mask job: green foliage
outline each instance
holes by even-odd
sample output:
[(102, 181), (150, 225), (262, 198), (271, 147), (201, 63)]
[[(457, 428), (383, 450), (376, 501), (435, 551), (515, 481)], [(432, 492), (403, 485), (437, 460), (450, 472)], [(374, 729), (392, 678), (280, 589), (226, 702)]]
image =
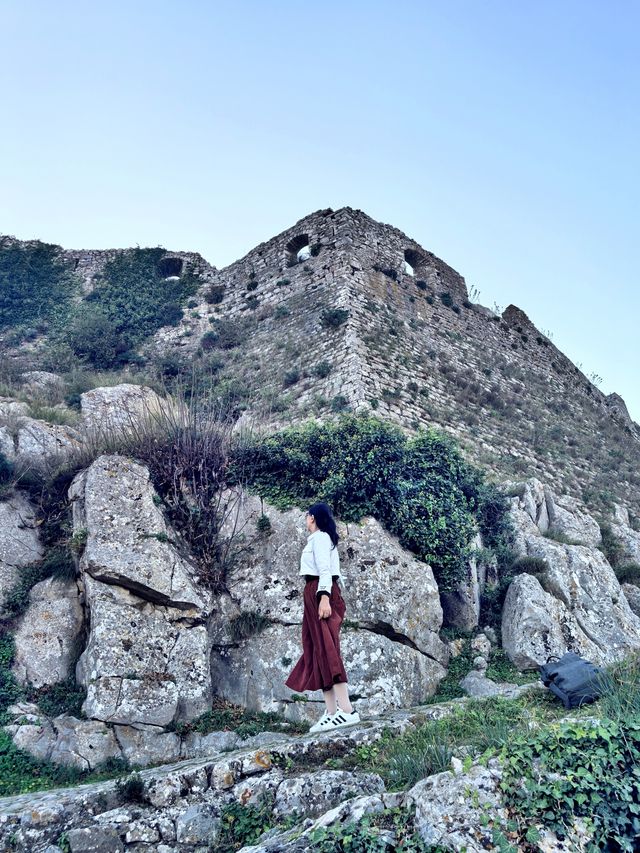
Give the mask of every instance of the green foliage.
[(148, 800), (146, 785), (141, 776), (137, 773), (133, 773), (124, 780), (117, 780), (115, 786), (122, 803), (144, 803)]
[(0, 452), (0, 498), (1, 498), (8, 494), (11, 488), (13, 480), (14, 468), (11, 462)]
[(5, 796), (42, 790), (63, 786), (68, 786), (111, 778), (124, 772), (127, 765), (121, 760), (112, 759), (90, 772), (54, 764), (50, 762), (38, 760), (25, 751), (16, 747), (8, 733), (0, 729), (0, 796)]
[(76, 355), (100, 368), (112, 367), (132, 360), (132, 351), (146, 338), (164, 325), (176, 325), (182, 317), (181, 304), (197, 290), (198, 280), (188, 271), (177, 280), (165, 278), (160, 271), (160, 263), (165, 253), (162, 248), (144, 249), (136, 248), (119, 254), (107, 263), (94, 289), (82, 304), (71, 312), (70, 323), (64, 333)]
[(229, 626), (231, 636), (234, 642), (238, 642), (260, 633), (271, 624), (270, 620), (261, 613), (251, 611), (249, 612), (244, 612), (230, 621)]
[(339, 394), (332, 398), (330, 406), (333, 412), (341, 412), (348, 408), (349, 403), (347, 397), (343, 395)]
[(78, 718), (82, 717), (82, 705), (86, 697), (86, 690), (75, 682), (73, 677), (62, 682), (31, 691), (29, 700), (36, 703), (42, 712), (49, 717), (55, 717), (65, 713)]
[(455, 304), (453, 298), (449, 292), (443, 292), (439, 294), (442, 304), (447, 307), (451, 307)]
[(475, 655), (470, 646), (470, 638), (467, 636), (461, 651), (456, 657), (452, 657), (449, 662), (445, 678), (440, 681), (436, 693), (427, 700), (427, 704), (439, 703), (462, 697), (466, 695), (459, 684), (460, 680), (468, 674), (473, 667), (473, 659)]
[(306, 506), (315, 500), (326, 500), (344, 521), (357, 521), (366, 515), (373, 515), (400, 539), (401, 544), (431, 564), (441, 589), (451, 588), (465, 573), (476, 517), (481, 529), (496, 538), (504, 534), (503, 506), (496, 488), (484, 483), (481, 473), (467, 464), (450, 438), (434, 430), (423, 431), (408, 440), (398, 428), (375, 418), (343, 415), (337, 423), (321, 424), (311, 423), (252, 441), (234, 455), (232, 475), (245, 480), (257, 493), (280, 508)]
[(512, 576), (525, 573), (535, 575), (540, 575), (549, 570), (549, 565), (545, 559), (536, 557), (530, 557), (521, 557), (514, 561), (511, 567)]
[(291, 386), (295, 384), (299, 381), (301, 376), (299, 368), (293, 368), (285, 372), (283, 379), (283, 387), (286, 388)]
[(223, 301), (225, 289), (224, 285), (211, 285), (204, 295), (205, 301), (209, 304), (219, 304)]
[(629, 563), (615, 567), (615, 573), (620, 583), (629, 583), (640, 587), (640, 565), (636, 563)]
[(358, 822), (352, 821), (345, 824), (337, 822), (327, 827), (318, 827), (308, 834), (314, 850), (320, 853), (393, 853), (398, 850), (402, 853), (445, 853), (445, 847), (427, 845), (415, 828), (415, 806), (393, 808), (378, 812), (365, 814)]
[(542, 534), (546, 538), (561, 544), (572, 545), (585, 545), (585, 542), (570, 537), (563, 533), (552, 528), (550, 528)]
[(0, 722), (3, 721), (6, 710), (9, 706), (23, 695), (23, 691), (21, 687), (17, 682), (11, 670), (15, 649), (13, 637), (4, 629), (0, 629)]
[(329, 362), (325, 361), (321, 361), (313, 367), (312, 371), (313, 375), (319, 378), (326, 378), (330, 374), (332, 370), (332, 366)]
[(245, 327), (241, 322), (232, 320), (216, 320), (212, 330), (204, 335), (209, 339), (210, 343), (207, 348), (215, 347), (224, 350), (229, 350), (234, 348), (242, 343), (245, 332)]
[(601, 539), (601, 543), (599, 547), (614, 570), (619, 564), (623, 557), (623, 548), (621, 543), (614, 533), (609, 523), (600, 523)]
[(523, 673), (519, 671), (501, 648), (494, 648), (491, 652), (489, 661), (489, 665), (485, 673), (488, 678), (498, 682), (506, 682), (518, 684), (530, 683), (538, 678), (538, 671)]
[(268, 534), (272, 532), (272, 525), (270, 520), (268, 516), (264, 513), (256, 520), (256, 527), (259, 533)]
[(349, 316), (349, 311), (342, 309), (325, 309), (321, 312), (320, 321), (323, 327), (328, 328), (336, 328), (344, 324), (347, 320)]
[(273, 795), (264, 794), (257, 805), (251, 804), (244, 805), (236, 800), (224, 806), (221, 813), (221, 833), (216, 845), (216, 850), (220, 853), (231, 853), (245, 846), (253, 845), (263, 833), (277, 825), (276, 819), (273, 815)]
[(523, 833), (531, 823), (541, 824), (554, 832), (563, 840), (577, 817), (587, 821), (593, 838), (586, 849), (590, 851), (603, 850), (633, 851), (640, 832), (640, 718), (616, 721), (608, 720), (562, 723), (554, 727), (514, 737), (502, 756), (504, 769), (501, 786), (504, 797), (513, 814), (517, 814)]
[(58, 546), (50, 549), (42, 560), (28, 565), (21, 568), (18, 581), (6, 594), (3, 611), (5, 616), (9, 618), (17, 618), (25, 612), (29, 603), (30, 591), (35, 584), (49, 577), (55, 577), (59, 579), (74, 578), (76, 573), (74, 563), (68, 548), (63, 546)]
[(25, 245), (20, 245), (5, 237), (0, 239), (0, 329), (39, 323), (50, 320), (65, 311), (77, 285), (61, 255), (61, 247), (36, 241)]

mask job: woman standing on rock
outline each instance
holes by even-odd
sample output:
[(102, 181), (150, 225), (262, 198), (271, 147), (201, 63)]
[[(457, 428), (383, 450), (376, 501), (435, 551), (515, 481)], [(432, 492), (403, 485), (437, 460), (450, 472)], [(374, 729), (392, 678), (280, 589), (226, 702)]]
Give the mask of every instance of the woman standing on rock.
[(346, 671), (340, 654), (339, 631), (346, 609), (338, 583), (341, 573), (337, 545), (339, 538), (330, 508), (326, 503), (318, 502), (310, 506), (306, 514), (306, 525), (310, 535), (301, 556), (299, 574), (305, 577), (302, 641), (303, 653), (285, 683), (291, 689), (297, 692), (322, 689), (326, 708), (324, 715), (310, 728), (311, 733), (329, 731), (359, 722), (359, 716), (353, 709), (348, 694)]

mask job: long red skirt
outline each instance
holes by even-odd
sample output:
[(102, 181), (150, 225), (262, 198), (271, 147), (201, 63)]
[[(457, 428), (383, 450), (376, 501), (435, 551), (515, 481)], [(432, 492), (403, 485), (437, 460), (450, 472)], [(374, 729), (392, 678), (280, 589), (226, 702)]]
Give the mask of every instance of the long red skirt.
[(346, 607), (337, 581), (333, 581), (329, 601), (331, 608), (331, 616), (327, 619), (318, 619), (318, 603), (316, 597), (318, 582), (317, 578), (306, 582), (304, 593), (304, 607), (302, 629), (302, 639), (303, 653), (285, 682), (288, 687), (297, 692), (322, 689), (327, 691), (336, 683), (344, 682), (348, 680), (340, 652), (339, 633), (340, 626), (344, 618)]

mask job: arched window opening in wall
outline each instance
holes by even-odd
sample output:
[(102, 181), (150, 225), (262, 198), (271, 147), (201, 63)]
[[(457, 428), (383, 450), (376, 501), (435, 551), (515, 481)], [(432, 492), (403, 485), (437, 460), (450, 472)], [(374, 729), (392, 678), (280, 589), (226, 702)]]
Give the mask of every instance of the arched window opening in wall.
[(404, 261), (403, 270), (405, 275), (409, 275), (413, 277), (418, 285), (424, 284), (424, 279), (428, 280), (430, 275), (433, 271), (433, 267), (427, 255), (415, 249), (406, 249), (404, 252)]
[(179, 278), (182, 274), (184, 265), (184, 261), (182, 259), (173, 257), (165, 257), (160, 260), (158, 266), (158, 272), (159, 276), (166, 279), (169, 278)]
[(286, 264), (290, 267), (306, 260), (312, 255), (312, 250), (308, 234), (301, 234), (289, 241), (286, 246)]

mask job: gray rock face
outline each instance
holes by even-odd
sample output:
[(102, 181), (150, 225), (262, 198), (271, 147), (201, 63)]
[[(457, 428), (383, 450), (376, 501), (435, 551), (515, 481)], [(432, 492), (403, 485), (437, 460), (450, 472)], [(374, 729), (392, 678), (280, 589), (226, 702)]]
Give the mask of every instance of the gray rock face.
[[(487, 580), (487, 566), (480, 562), (476, 556), (472, 556), (467, 565), (467, 576), (464, 582), (458, 584), (454, 591), (441, 591), (440, 596), (442, 603), (445, 626), (454, 627), (464, 631), (471, 631), (478, 626), (481, 596)], [(472, 545), (478, 550), (483, 546), (481, 538), (478, 533)]]
[(498, 787), (501, 775), (497, 762), (491, 761), (488, 767), (473, 766), (467, 774), (457, 776), (445, 772), (427, 778), (419, 782), (407, 792), (405, 802), (415, 804), (416, 812), (415, 823), (418, 831), (428, 845), (441, 845), (452, 850), (465, 850), (469, 853), (482, 853), (493, 846), (491, 828), (483, 828), (482, 815), (488, 811), (494, 817), (506, 822), (507, 814), (502, 802)]
[[(348, 675), (361, 699), (360, 709), (373, 714), (394, 706), (419, 701), (434, 692), (448, 662), (449, 652), (438, 636), (443, 617), (437, 587), (430, 567), (407, 553), (374, 519), (366, 519), (359, 525), (340, 525), (341, 570), (345, 578), (345, 600), (350, 631), (343, 631), (344, 655), (351, 655), (351, 670), (345, 656)], [(301, 653), (302, 593), (305, 581), (298, 577), (299, 556), (307, 538), (303, 513), (295, 509), (283, 514), (268, 505), (264, 510), (272, 523), (269, 536), (257, 532), (256, 521), (262, 513), (261, 499), (243, 494), (237, 522), (245, 537), (246, 553), (228, 578), (229, 596), (219, 596), (210, 629), (213, 643), (212, 677), (221, 695), (256, 709), (282, 709), (293, 694), (283, 683)], [(229, 630), (235, 618), (254, 611), (273, 622), (266, 631), (238, 643)], [(300, 706), (286, 710), (297, 715), (305, 713)], [(312, 700), (322, 698), (319, 691)]]
[(631, 609), (636, 616), (640, 617), (640, 588), (634, 584), (624, 583), (622, 586), (622, 590), (628, 602)]
[(368, 774), (339, 771), (322, 770), (315, 772), (302, 774), (282, 781), (277, 787), (273, 812), (280, 817), (295, 811), (305, 816), (315, 816), (335, 806), (350, 796), (382, 793), (385, 789), (384, 781), (376, 774)]
[(9, 462), (13, 462), (15, 459), (15, 444), (13, 435), (7, 426), (3, 425), (0, 428), (0, 452)]
[(14, 634), (15, 652), (13, 671), (18, 681), (23, 684), (29, 683), (36, 688), (66, 680), (70, 674), (83, 621), (83, 611), (80, 603), (77, 584), (72, 580), (66, 581), (49, 578), (33, 586), (30, 595), (30, 603)]
[[(446, 672), (441, 664), (407, 645), (395, 642), (382, 635), (358, 629), (342, 631), (341, 636), (341, 650), (348, 676), (350, 692), (359, 695), (356, 706), (360, 714), (377, 715), (390, 708), (411, 706), (423, 701), (434, 692)], [(301, 653), (301, 630), (299, 626), (276, 626), (270, 627), (236, 647), (221, 647), (212, 654), (212, 679), (220, 695), (256, 710), (281, 710), (294, 694), (283, 684)], [(323, 703), (321, 690), (307, 693), (308, 703), (296, 702), (289, 708), (298, 715), (312, 719), (318, 715), (318, 706)]]
[(22, 494), (14, 493), (7, 500), (0, 502), (0, 604), (4, 599), (7, 593), (15, 584), (19, 578), (20, 568), (42, 558), (43, 550), (38, 537), (35, 510)]
[[(565, 545), (544, 537), (534, 522), (528, 501), (534, 486), (512, 501), (512, 517), (517, 529), (516, 546), (521, 556), (541, 558), (546, 561), (548, 568), (539, 579), (521, 574), (514, 580), (506, 597), (502, 620), (503, 647), (511, 659), (519, 668), (530, 668), (547, 661), (549, 655), (560, 655), (569, 650), (577, 652), (598, 663), (604, 664), (612, 662), (640, 647), (640, 622), (629, 606), (612, 569), (601, 552), (595, 546)], [(588, 537), (590, 525), (574, 508), (571, 518), (578, 519), (582, 537)], [(552, 505), (551, 518), (559, 505), (547, 491), (546, 506)], [(563, 501), (565, 512), (570, 502)]]
[(216, 842), (220, 829), (220, 821), (219, 812), (214, 806), (207, 804), (193, 805), (177, 817), (176, 824), (176, 839), (179, 844), (204, 844), (208, 846)]
[(111, 828), (95, 827), (90, 828), (74, 829), (68, 832), (67, 837), (70, 853), (118, 853), (125, 849), (116, 830)]
[(166, 403), (151, 388), (132, 384), (124, 383), (115, 386), (96, 388), (81, 394), (81, 412), (85, 428), (93, 432), (104, 433), (125, 430), (145, 418), (154, 418)]
[(640, 533), (632, 529), (630, 525), (628, 511), (626, 508), (619, 505), (615, 505), (614, 518), (612, 525), (612, 531), (622, 546), (622, 558), (624, 562), (635, 563), (640, 564)]
[(20, 723), (21, 718), (15, 723), (4, 727), (11, 734), (15, 745), (39, 759), (77, 768), (81, 770), (91, 770), (110, 758), (121, 758), (121, 752), (112, 730), (99, 721), (81, 720), (64, 714), (50, 720), (43, 716), (28, 715), (24, 724)]
[(157, 733), (156, 731), (141, 730), (130, 726), (115, 725), (113, 731), (123, 757), (133, 764), (144, 766), (169, 762), (178, 760), (181, 756), (181, 745), (179, 736), (172, 732)]
[(75, 449), (81, 447), (81, 436), (76, 430), (69, 426), (49, 423), (31, 418), (22, 418), (19, 423), (16, 442), (16, 458), (28, 462), (31, 466), (39, 468), (54, 464), (59, 460), (63, 460)]
[(154, 500), (147, 469), (119, 456), (101, 456), (73, 483), (69, 493), (74, 505), (74, 528), (86, 528), (87, 542), (80, 564), (85, 601), (90, 613), (90, 632), (87, 646), (78, 663), (76, 674), (79, 682), (87, 687), (87, 699), (83, 708), (87, 716), (124, 725), (163, 726), (175, 719), (189, 719), (210, 707), (211, 687), (209, 664), (210, 644), (206, 628), (210, 602), (207, 591), (197, 585), (195, 573), (167, 540), (172, 537)]

